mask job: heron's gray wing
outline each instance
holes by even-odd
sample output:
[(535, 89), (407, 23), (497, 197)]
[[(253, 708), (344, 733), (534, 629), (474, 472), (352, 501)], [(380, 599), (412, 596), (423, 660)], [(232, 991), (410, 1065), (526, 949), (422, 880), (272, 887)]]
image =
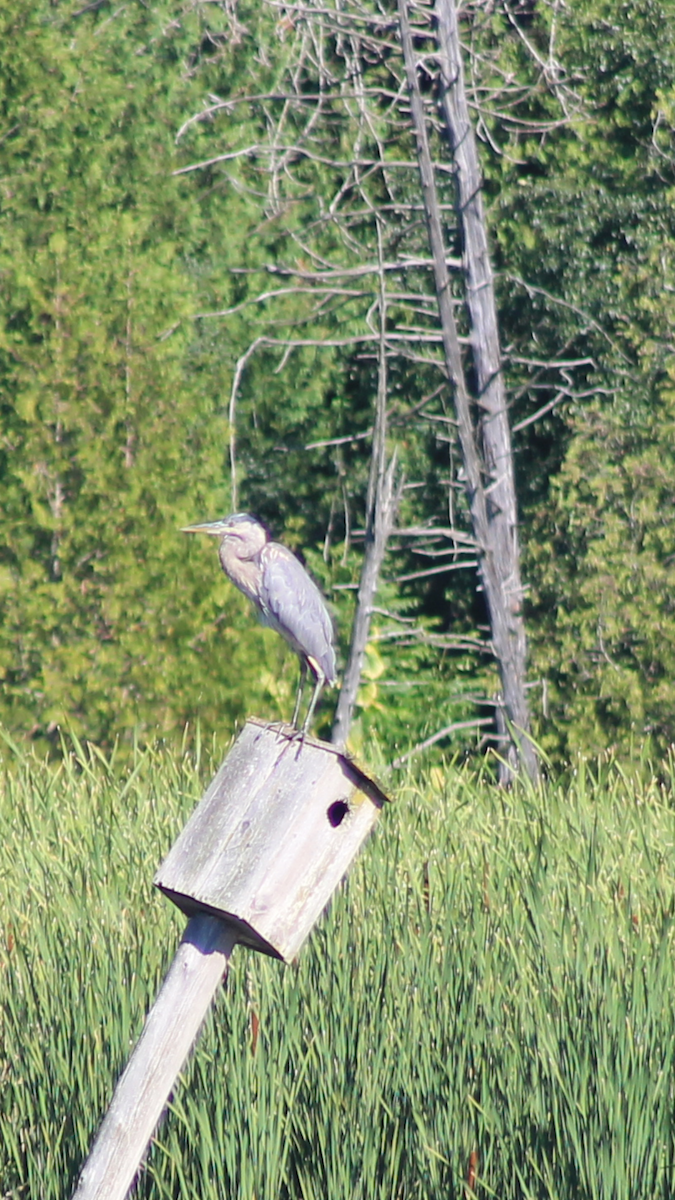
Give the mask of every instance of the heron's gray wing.
[(335, 682), (336, 672), (333, 625), (321, 592), (294, 554), (280, 543), (270, 542), (264, 548), (260, 557), (262, 572), (261, 598), (265, 617), (285, 638), (297, 653), (308, 660), (311, 667), (316, 664), (328, 683)]

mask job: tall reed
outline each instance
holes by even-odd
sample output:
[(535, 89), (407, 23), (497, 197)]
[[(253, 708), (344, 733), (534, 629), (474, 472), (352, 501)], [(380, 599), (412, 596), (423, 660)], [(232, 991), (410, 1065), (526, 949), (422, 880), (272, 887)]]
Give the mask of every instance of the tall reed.
[[(295, 966), (288, 967), (240, 949), (192, 1061), (178, 1087), (139, 1182), (139, 1196), (154, 1200), (343, 1200), (579, 1198), (670, 1197), (675, 1193), (674, 1089), (675, 987), (673, 952), (675, 829), (670, 765), (658, 778), (629, 777), (617, 767), (580, 768), (568, 781), (504, 793), (455, 766), (404, 777), (374, 837)], [(183, 919), (150, 885), (154, 871), (202, 791), (213, 764), (159, 750), (141, 752), (124, 768), (76, 745), (57, 768), (5, 751), (0, 808), (0, 1196), (48, 1200), (66, 1197), (181, 934)]]

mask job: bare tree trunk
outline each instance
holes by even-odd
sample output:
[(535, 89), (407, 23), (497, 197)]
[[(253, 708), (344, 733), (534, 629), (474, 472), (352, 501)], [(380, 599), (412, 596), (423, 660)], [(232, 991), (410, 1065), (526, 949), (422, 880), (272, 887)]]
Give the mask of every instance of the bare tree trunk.
[(370, 628), (372, 609), (388, 541), (392, 531), (400, 496), (400, 489), (395, 482), (397, 462), (396, 450), (387, 466), (386, 459), (387, 408), (386, 298), (380, 231), (378, 223), (378, 255), (380, 270), (380, 292), (379, 296), (380, 332), (378, 363), (378, 389), (376, 415), (374, 426), (366, 506), (366, 530), (363, 561), (350, 642), (349, 654), (336, 710), (331, 741), (344, 748), (350, 729), (361, 677)]
[(450, 279), (425, 115), (419, 88), (407, 0), (398, 0), (400, 29), (438, 301), (447, 374), (452, 383), (473, 528), (479, 550), (479, 567), (491, 624), (492, 643), (501, 679), (503, 714), (511, 742), (500, 778), (505, 782), (521, 760), (530, 778), (537, 779), (538, 763), (529, 734), (529, 715), (525, 688), (526, 643), (523, 619), (513, 462), (500, 357), (496, 309), (480, 189), (481, 183), (475, 140), (468, 113), (453, 0), (437, 0), (438, 37), (441, 51), (442, 106), (451, 141), (458, 182), (458, 211), (463, 237), (466, 298), (471, 324), (471, 340), (481, 413), (479, 443), (471, 414), (471, 402), (451, 300)]
[(336, 745), (344, 747), (350, 729), (363, 667), (363, 662), (369, 634), (373, 604), (388, 540), (392, 531), (400, 492), (395, 485), (396, 457), (395, 452), (387, 467), (377, 492), (376, 502), (367, 522), (364, 554), (350, 643), (349, 655), (336, 711), (331, 740)]

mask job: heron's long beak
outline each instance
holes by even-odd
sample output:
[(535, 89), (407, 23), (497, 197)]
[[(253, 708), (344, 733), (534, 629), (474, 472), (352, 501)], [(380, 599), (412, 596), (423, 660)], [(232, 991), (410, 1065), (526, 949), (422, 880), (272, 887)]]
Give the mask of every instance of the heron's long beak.
[(197, 524), (182, 528), (180, 532), (197, 533), (202, 533), (214, 536), (217, 536), (223, 533), (224, 522), (220, 521), (214, 521), (205, 523)]

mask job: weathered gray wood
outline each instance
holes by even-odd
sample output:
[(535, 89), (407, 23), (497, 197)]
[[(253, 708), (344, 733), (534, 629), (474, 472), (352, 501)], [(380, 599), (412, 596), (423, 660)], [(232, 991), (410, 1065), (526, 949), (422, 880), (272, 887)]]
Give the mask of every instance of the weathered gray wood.
[(498, 604), (501, 611), (494, 631), (495, 649), (501, 670), (504, 714), (508, 723), (513, 749), (517, 748), (531, 780), (538, 776), (538, 760), (529, 736), (529, 709), (526, 690), (526, 638), (524, 621), (514, 466), (505, 382), (502, 368), (496, 300), (482, 195), (482, 178), (475, 135), (468, 108), (455, 0), (436, 0), (435, 7), (441, 78), (441, 107), (454, 158), (458, 213), (462, 232), (466, 303), (470, 319), (470, 335), (480, 413), (479, 426), (489, 493), (488, 515), (488, 536), (498, 594), (487, 598), (491, 608)]
[(252, 720), (248, 722), (199, 805), (156, 874), (155, 884), (188, 914), (204, 910), (218, 915), (236, 927), (238, 941), (287, 961), (294, 958), (375, 823), (386, 796), (353, 763), (328, 744)]
[(179, 1072), (188, 1055), (237, 941), (286, 960), (294, 957), (373, 826), (386, 797), (358, 767), (329, 744), (249, 720), (198, 807), (157, 873), (155, 883), (190, 916), (186, 932), (125, 1072), (120, 1079), (72, 1200), (124, 1200)]
[(388, 384), (386, 331), (387, 320), (381, 232), (378, 220), (378, 261), (380, 269), (379, 304), (380, 340), (378, 358), (378, 388), (366, 503), (366, 517), (363, 561), (355, 607), (349, 649), (335, 714), (331, 742), (338, 747), (344, 747), (347, 741), (359, 690), (380, 574), (402, 492), (403, 479), (396, 484), (397, 460), (396, 449), (387, 465), (387, 418)]
[[(491, 280), (485, 230), (481, 240), (476, 228), (484, 217), (479, 203), (480, 177), (464, 88), (453, 0), (437, 0), (437, 16), (444, 29), (439, 35), (443, 73), (443, 106), (458, 170), (462, 169), (457, 211), (465, 243), (464, 269), (471, 251), (471, 271), (467, 271), (474, 352), (493, 318), (494, 324), (475, 369), (480, 369), (479, 405), (487, 407), (480, 423), (480, 442), (471, 416), (471, 400), (452, 303), (451, 284), (423, 102), (420, 90), (407, 0), (398, 0), (399, 24), (434, 274), (446, 369), (452, 387), (473, 530), (478, 550), (479, 568), (491, 623), (492, 645), (500, 674), (505, 714), (514, 751), (520, 753), (529, 775), (535, 779), (538, 771), (536, 755), (529, 737), (529, 718), (525, 687), (525, 636), (521, 610), (521, 592), (511, 450), (500, 372), (500, 361), (495, 308), (483, 294)], [(469, 205), (469, 221), (465, 220), (465, 206)]]
[(367, 516), (364, 556), (350, 641), (350, 651), (336, 710), (332, 736), (333, 743), (339, 747), (344, 747), (349, 731), (360, 685), (370, 628), (373, 607), (388, 541), (392, 531), (401, 493), (401, 484), (396, 485), (395, 476), (397, 461), (394, 453), (378, 485), (376, 498)]
[(203, 914), (191, 919), (155, 1003), (149, 1013), (140, 1039), (115, 1090), (112, 1101), (81, 1174), (73, 1200), (124, 1200), (179, 1073), (197, 1036), (214, 994), (224, 976), (236, 937), (236, 933), (218, 918)]

